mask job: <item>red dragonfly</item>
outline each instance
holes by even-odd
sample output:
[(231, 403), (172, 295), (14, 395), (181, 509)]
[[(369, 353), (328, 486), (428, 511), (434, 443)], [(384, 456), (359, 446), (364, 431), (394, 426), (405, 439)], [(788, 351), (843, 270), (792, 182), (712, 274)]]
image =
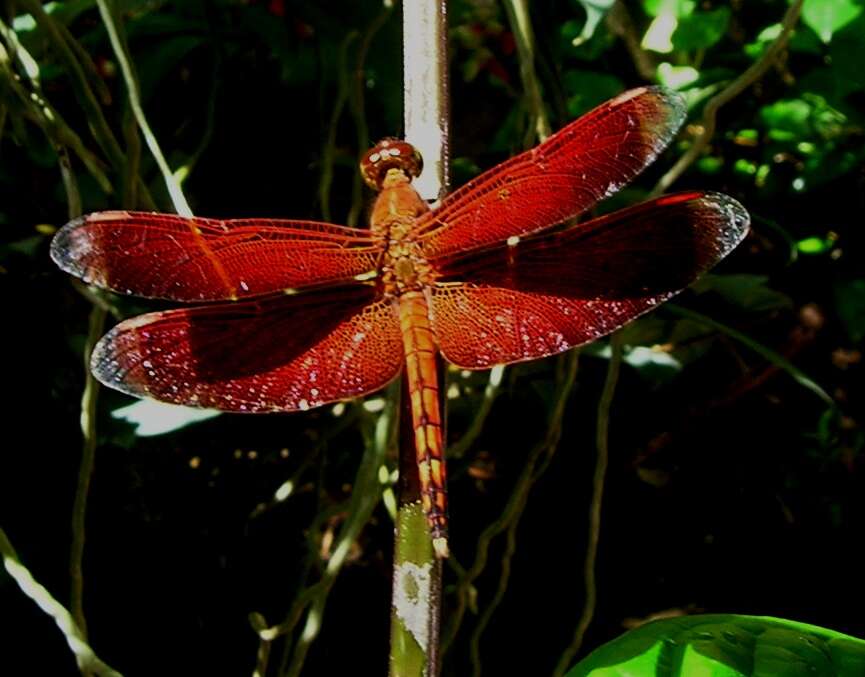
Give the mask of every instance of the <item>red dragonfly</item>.
[(673, 296), (730, 252), (746, 235), (750, 218), (741, 204), (719, 193), (691, 192), (669, 195), (575, 225), (574, 220), (641, 172), (673, 138), (686, 114), (680, 96), (660, 88), (646, 87), (625, 92), (562, 129), (539, 145), (485, 172), (430, 209), (410, 183), (421, 172), (421, 157), (407, 142), (386, 138), (365, 155), (360, 165), (365, 182), (378, 191), (367, 230), (311, 221), (250, 219), (223, 220), (123, 211), (97, 212), (72, 221), (57, 233), (50, 253), (59, 267), (87, 282), (120, 293), (200, 304), (131, 318), (118, 324), (95, 346), (91, 367), (98, 380), (112, 388), (177, 404), (254, 413), (303, 410), (377, 391), (404, 372), (410, 394), (422, 499), (437, 554), (447, 556), (446, 488), (435, 353), (462, 369), (477, 370), (554, 355), (607, 334)]

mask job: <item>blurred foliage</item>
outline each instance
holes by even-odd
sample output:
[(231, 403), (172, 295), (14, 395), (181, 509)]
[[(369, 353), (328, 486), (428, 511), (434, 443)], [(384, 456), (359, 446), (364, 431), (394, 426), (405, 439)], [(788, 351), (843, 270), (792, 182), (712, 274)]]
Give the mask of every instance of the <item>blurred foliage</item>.
[[(612, 406), (608, 481), (600, 549), (597, 614), (584, 646), (594, 648), (658, 611), (730, 611), (788, 617), (864, 637), (861, 539), (865, 522), (865, 365), (865, 1), (806, 0), (794, 35), (766, 74), (720, 110), (714, 138), (673, 187), (721, 190), (739, 199), (752, 213), (753, 234), (730, 258), (676, 301), (688, 314), (662, 308), (625, 329), (626, 361)], [(246, 618), (252, 611), (278, 623), (307, 584), (317, 581), (332, 556), (374, 413), (355, 403), (288, 416), (212, 418), (160, 435), (137, 435), (123, 395), (99, 394), (98, 451), (87, 524), (85, 603), (91, 641), (101, 657), (127, 674), (250, 673), (258, 641)], [(63, 167), (68, 165), (85, 211), (118, 207), (132, 195), (137, 207), (170, 208), (156, 165), (131, 129), (126, 92), (94, 1), (47, 2), (45, 20), (31, 14), (38, 2), (3, 2), (0, 27), (0, 297), (4, 305), (5, 442), (0, 460), (0, 521), (25, 564), (60, 601), (68, 598), (68, 526), (80, 450), (79, 407), (84, 377), (81, 357), (91, 304), (47, 258), (51, 234), (69, 218)], [(117, 3), (152, 128), (197, 214), (225, 217), (274, 216), (350, 221), (365, 211), (355, 161), (375, 138), (401, 133), (400, 16), (379, 3), (275, 0), (126, 0)], [(448, 438), (462, 454), (451, 460), (452, 568), (446, 571), (445, 620), (461, 570), (471, 564), (480, 531), (496, 520), (526, 472), (531, 482), (505, 593), (482, 635), (471, 632), (499, 586), (505, 544), (495, 541), (445, 663), (445, 674), (464, 674), (469, 652), (479, 651), (486, 673), (548, 673), (571, 636), (584, 599), (581, 582), (597, 403), (610, 350), (603, 341), (584, 350), (547, 474), (526, 468), (529, 451), (542, 442), (560, 391), (562, 360), (553, 359), (509, 368), (490, 402), (486, 373), (449, 373)], [(681, 90), (689, 104), (689, 122), (669, 150), (640, 179), (601, 206), (605, 212), (643, 198), (700, 133), (704, 105), (764, 54), (779, 34), (788, 1), (642, 0), (538, 0), (530, 3), (540, 88), (554, 129), (624, 89), (651, 80)], [(513, 35), (502, 7), (490, 0), (453, 0), (450, 5), (453, 184), (457, 185), (520, 149), (531, 130)], [(379, 504), (337, 580), (305, 665), (310, 674), (386, 670), (392, 520)], [(74, 662), (55, 626), (0, 573), (5, 674), (76, 674)], [(138, 299), (101, 300), (124, 317), (156, 306)], [(791, 377), (791, 365), (831, 395), (831, 407)], [(277, 675), (283, 658), (277, 650), (270, 665)]]

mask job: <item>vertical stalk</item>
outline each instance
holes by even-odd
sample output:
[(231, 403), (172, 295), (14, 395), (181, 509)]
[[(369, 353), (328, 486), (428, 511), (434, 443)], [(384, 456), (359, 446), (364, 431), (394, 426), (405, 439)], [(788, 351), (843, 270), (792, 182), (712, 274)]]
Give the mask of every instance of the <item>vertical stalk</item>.
[(554, 677), (559, 677), (564, 674), (581, 648), (587, 630), (593, 618), (597, 601), (596, 578), (596, 566), (600, 531), (601, 515), (605, 482), (609, 453), (609, 428), (610, 412), (623, 357), (623, 345), (621, 331), (610, 336), (611, 355), (606, 378), (598, 406), (596, 432), (596, 448), (597, 456), (593, 480), (593, 490), (589, 513), (588, 541), (584, 563), (585, 603), (571, 642), (561, 656), (553, 672)]
[[(433, 551), (430, 529), (420, 504), (420, 490), (408, 389), (403, 388), (400, 424), (400, 489), (394, 552), (390, 671), (391, 677), (433, 677), (440, 672), (439, 647), (442, 564)], [(406, 0), (403, 5), (404, 90), (405, 138), (421, 151), (427, 169), (414, 184), (424, 199), (438, 199), (446, 192), (448, 180), (448, 131), (446, 21), (446, 3), (441, 0)]]

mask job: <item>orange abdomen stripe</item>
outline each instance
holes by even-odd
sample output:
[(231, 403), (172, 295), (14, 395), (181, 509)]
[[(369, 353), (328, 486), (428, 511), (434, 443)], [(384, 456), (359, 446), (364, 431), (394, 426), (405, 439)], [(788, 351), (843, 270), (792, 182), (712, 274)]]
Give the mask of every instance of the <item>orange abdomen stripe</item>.
[(442, 435), (436, 355), (436, 349), (430, 324), (426, 299), (420, 290), (403, 293), (398, 304), (406, 364), (406, 378), (410, 397), (416, 453), (420, 482), (422, 505), (430, 526), (434, 547), (439, 557), (447, 557), (447, 510), (446, 473)]

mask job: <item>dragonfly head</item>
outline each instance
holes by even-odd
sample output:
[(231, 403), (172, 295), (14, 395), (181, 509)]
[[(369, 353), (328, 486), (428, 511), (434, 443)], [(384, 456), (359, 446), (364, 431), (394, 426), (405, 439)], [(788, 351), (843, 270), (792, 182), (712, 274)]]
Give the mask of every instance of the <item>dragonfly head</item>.
[(420, 175), (423, 167), (423, 162), (420, 152), (407, 142), (396, 138), (389, 137), (382, 140), (364, 155), (360, 163), (360, 170), (365, 182), (376, 191), (381, 190), (386, 175), (389, 169), (397, 169), (402, 171), (410, 180)]

